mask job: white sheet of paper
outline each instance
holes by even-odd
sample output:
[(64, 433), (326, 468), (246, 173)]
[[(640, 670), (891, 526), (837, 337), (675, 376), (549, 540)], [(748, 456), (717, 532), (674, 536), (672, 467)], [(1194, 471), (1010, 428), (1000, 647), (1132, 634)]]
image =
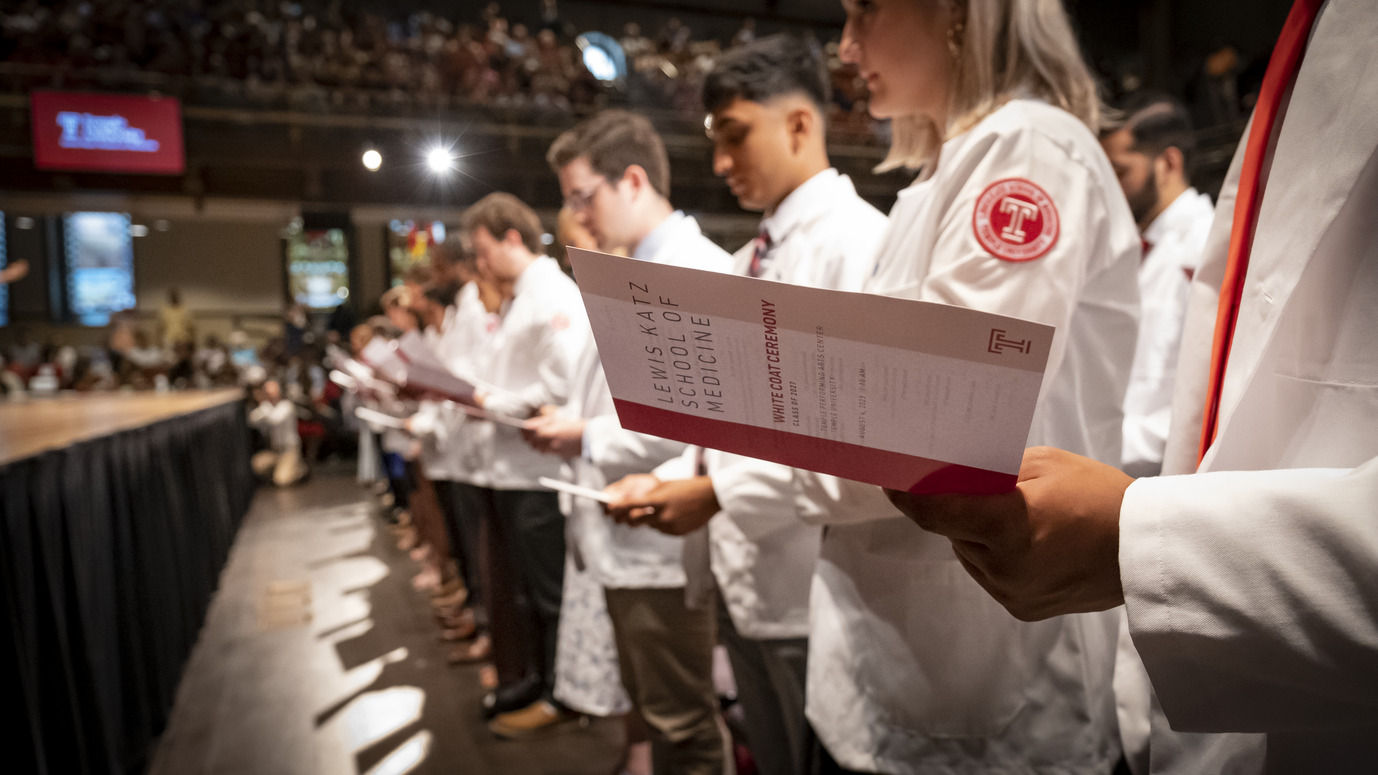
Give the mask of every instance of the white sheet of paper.
[(364, 422), (382, 427), (402, 430), (406, 430), (406, 421), (402, 418), (394, 417), (366, 407), (356, 407), (354, 411), (357, 418)]
[(527, 420), (495, 413), (476, 407), (456, 402), (458, 407), (470, 416), (476, 419), (489, 421), (522, 429), (527, 428)]
[(346, 390), (353, 391), (359, 390), (361, 386), (358, 380), (338, 370), (331, 370), (329, 374), (330, 380)]
[(565, 492), (575, 496), (593, 500), (606, 504), (611, 502), (611, 498), (602, 491), (546, 477), (538, 477), (538, 484), (553, 490)]
[(407, 385), (439, 394), (459, 403), (472, 405), (474, 401), (475, 385), (453, 373), (433, 352), (423, 336), (415, 331), (410, 331), (399, 338), (397, 351), (400, 358), (406, 365)]
[(397, 354), (397, 342), (388, 341), (376, 336), (363, 350), (360, 355), (364, 362), (374, 373), (391, 382), (400, 386), (406, 386), (406, 365)]
[(1049, 326), (954, 306), (803, 287), (750, 278), (661, 265), (571, 248), (570, 254), (622, 426), (629, 429), (896, 489), (917, 492), (1001, 492), (1013, 489), (1054, 334)]

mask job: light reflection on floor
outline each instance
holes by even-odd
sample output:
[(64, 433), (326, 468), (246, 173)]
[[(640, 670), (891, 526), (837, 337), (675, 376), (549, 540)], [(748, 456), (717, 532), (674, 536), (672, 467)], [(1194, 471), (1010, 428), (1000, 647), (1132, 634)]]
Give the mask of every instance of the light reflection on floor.
[(404, 775), (416, 769), (430, 752), (433, 736), (429, 730), (422, 730), (414, 735), (368, 771), (365, 775)]
[(414, 687), (392, 687), (379, 691), (366, 692), (355, 699), (337, 718), (340, 728), (339, 733), (352, 751), (358, 751), (419, 720), (421, 716), (425, 699), (424, 692)]
[[(376, 691), (366, 690), (379, 679), (387, 665), (407, 660), (409, 653), (403, 646), (347, 670), (339, 663), (340, 674), (332, 684), (334, 699), (318, 712), (318, 734), (338, 747), (335, 753), (348, 753), (349, 772), (358, 773), (357, 753), (422, 719), (426, 693), (416, 686), (395, 686)], [(320, 642), (333, 646), (362, 637), (373, 628), (370, 588), (389, 575), (388, 566), (373, 557), (353, 555), (352, 549), (369, 546), (377, 529), (366, 514), (362, 519), (333, 525), (330, 551), (314, 563), (313, 582), (318, 591), (314, 630)], [(388, 753), (368, 772), (403, 773), (416, 769), (431, 749), (431, 731), (423, 729)], [(358, 526), (358, 531), (345, 528)]]
[(276, 512), (248, 522), (242, 529), (179, 692), (178, 704), (149, 771), (151, 775), (243, 775), (272, 772), (359, 775), (364, 760), (368, 775), (401, 775), (421, 767), (434, 747), (433, 731), (419, 727), (427, 701), (424, 689), (411, 685), (388, 685), (387, 667), (413, 658), (406, 647), (374, 637), (373, 588), (392, 573), (388, 565), (369, 553), (379, 528), (370, 506), (358, 503), (324, 508), (295, 508), (295, 491), (282, 494)]

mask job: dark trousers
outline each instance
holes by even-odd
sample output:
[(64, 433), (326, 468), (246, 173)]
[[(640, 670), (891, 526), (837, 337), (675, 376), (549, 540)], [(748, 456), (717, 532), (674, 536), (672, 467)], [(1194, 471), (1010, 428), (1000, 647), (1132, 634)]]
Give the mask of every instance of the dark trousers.
[(523, 596), (519, 594), (519, 579), (512, 560), (510, 528), (497, 516), (494, 490), (465, 484), (460, 489), (472, 501), (475, 517), (479, 521), (478, 572), (483, 592), (483, 605), (480, 610), (484, 616), (492, 643), (492, 659), (501, 686), (509, 686), (520, 682), (531, 672), (534, 660), (533, 635), (528, 607)]
[(468, 591), (468, 603), (473, 606), (481, 606), (483, 602), (479, 557), (479, 535), (483, 511), (483, 495), (480, 488), (466, 483), (454, 481), (434, 481), (434, 487), (443, 511), (452, 557), (458, 565), (460, 574)]
[(565, 520), (559, 509), (557, 495), (551, 491), (492, 490), (494, 523), (505, 532), (510, 564), (514, 568), (519, 593), (527, 603), (530, 622), (536, 635), (535, 667), (539, 673), (546, 697), (550, 697), (554, 686), (554, 670), (562, 596), (565, 555)]

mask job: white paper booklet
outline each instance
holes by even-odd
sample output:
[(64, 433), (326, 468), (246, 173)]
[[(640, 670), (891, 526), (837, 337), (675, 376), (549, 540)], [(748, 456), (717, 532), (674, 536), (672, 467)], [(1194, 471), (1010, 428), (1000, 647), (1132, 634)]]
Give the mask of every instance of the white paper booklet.
[(538, 477), (538, 484), (553, 490), (569, 493), (574, 496), (594, 500), (601, 503), (611, 503), (612, 499), (602, 491), (547, 477)]
[(433, 352), (422, 335), (414, 330), (405, 334), (398, 340), (397, 354), (404, 363), (408, 385), (442, 395), (461, 404), (474, 405), (475, 387), (472, 383), (454, 374)]
[(738, 276), (661, 265), (571, 248), (570, 255), (621, 423), (627, 429), (912, 492), (1004, 492), (1014, 487), (1054, 333), (1049, 326), (954, 306), (803, 287)]

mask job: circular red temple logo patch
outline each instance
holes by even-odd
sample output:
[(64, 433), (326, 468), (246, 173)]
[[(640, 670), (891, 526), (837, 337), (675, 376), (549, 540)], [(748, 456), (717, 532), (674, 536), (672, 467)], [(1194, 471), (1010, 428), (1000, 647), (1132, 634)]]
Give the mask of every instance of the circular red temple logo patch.
[(1040, 257), (1053, 247), (1059, 237), (1059, 222), (1056, 208), (1052, 200), (1044, 190), (1028, 180), (1017, 178), (1010, 178), (995, 182), (985, 189), (976, 202), (973, 218), (973, 226), (976, 238), (983, 248), (998, 259), (1015, 262), (1029, 261)]

